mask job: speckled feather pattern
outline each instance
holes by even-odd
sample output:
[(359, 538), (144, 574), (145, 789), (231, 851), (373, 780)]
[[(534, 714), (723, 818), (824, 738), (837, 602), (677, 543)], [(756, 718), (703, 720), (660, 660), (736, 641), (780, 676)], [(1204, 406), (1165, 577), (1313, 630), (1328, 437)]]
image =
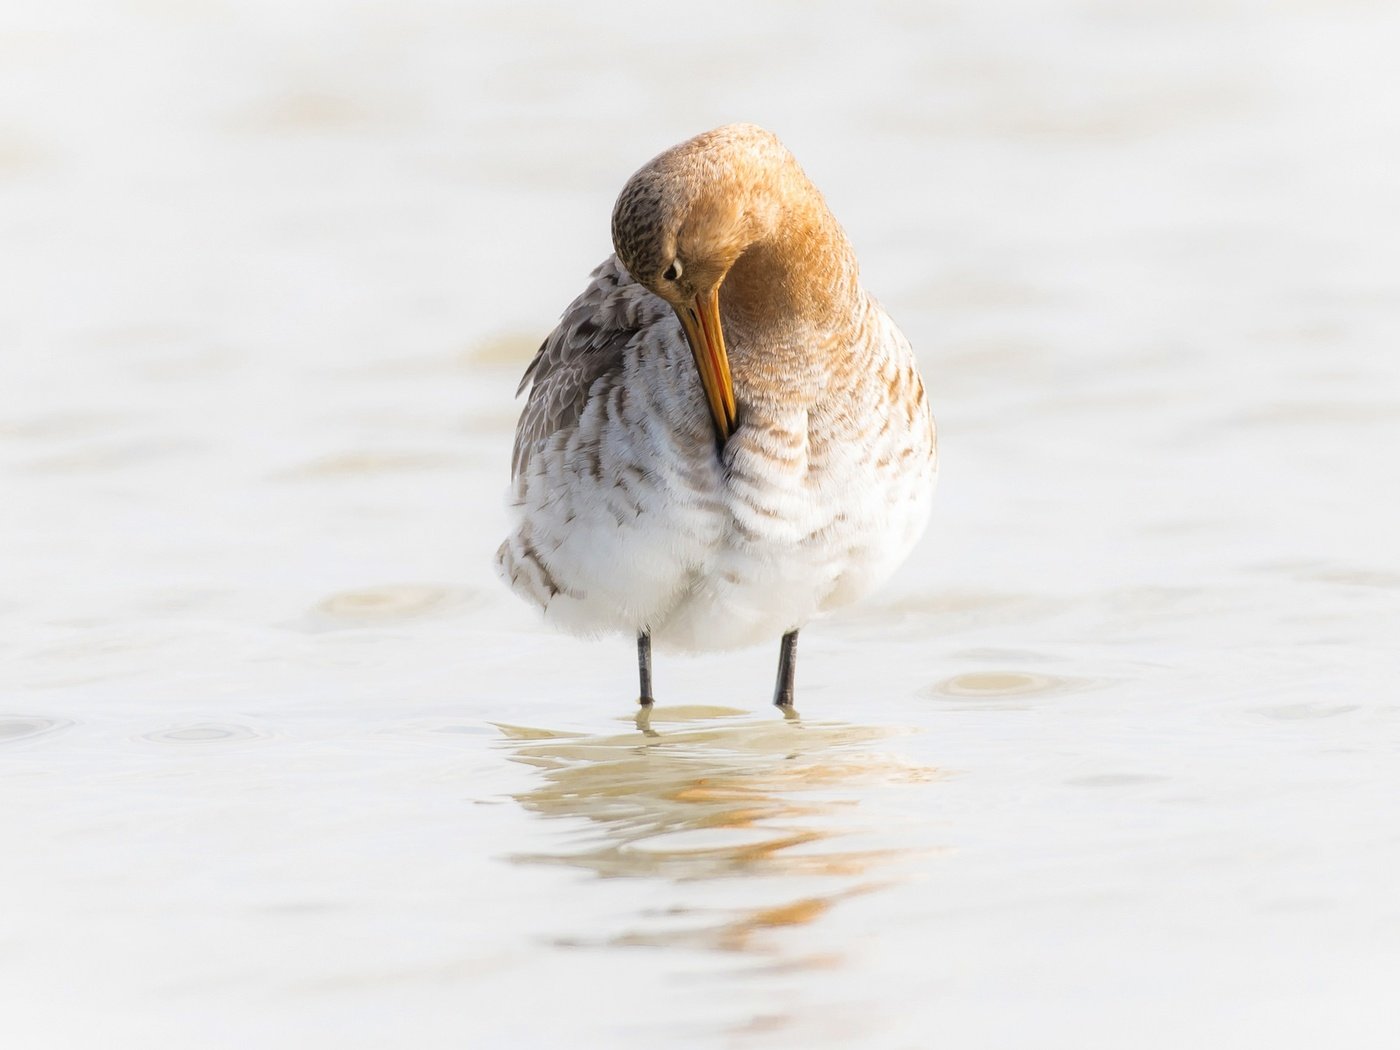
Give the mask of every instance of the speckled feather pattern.
[(515, 525), (497, 553), (497, 570), (512, 589), (560, 627), (579, 633), (650, 631), (658, 644), (698, 650), (731, 648), (769, 640), (868, 594), (895, 570), (925, 528), (936, 474), (936, 439), (928, 403), (910, 346), (881, 307), (860, 288), (853, 255), (832, 219), (833, 241), (821, 279), (842, 298), (838, 308), (766, 328), (741, 311), (724, 317), (738, 407), (738, 427), (720, 449), (689, 346), (670, 306), (631, 275), (615, 255), (605, 261), (541, 347), (521, 383), (530, 393), (517, 430), (510, 504)]

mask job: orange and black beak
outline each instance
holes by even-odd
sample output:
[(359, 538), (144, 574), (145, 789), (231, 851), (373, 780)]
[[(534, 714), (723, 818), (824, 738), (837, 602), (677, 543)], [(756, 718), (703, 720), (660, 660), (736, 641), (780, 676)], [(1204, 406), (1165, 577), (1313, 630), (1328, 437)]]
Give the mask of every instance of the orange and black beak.
[(697, 296), (695, 300), (675, 307), (691, 349), (705, 391), (720, 448), (736, 428), (736, 407), (732, 381), (719, 314), (718, 289)]

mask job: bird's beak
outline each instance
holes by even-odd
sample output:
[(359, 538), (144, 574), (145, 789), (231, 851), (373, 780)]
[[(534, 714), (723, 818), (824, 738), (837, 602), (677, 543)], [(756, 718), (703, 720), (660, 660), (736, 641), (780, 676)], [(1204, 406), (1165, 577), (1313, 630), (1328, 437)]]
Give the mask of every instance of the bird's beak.
[(736, 426), (736, 407), (731, 376), (719, 314), (718, 288), (698, 295), (693, 302), (680, 305), (676, 309), (689, 344), (707, 397), (719, 444), (721, 448)]

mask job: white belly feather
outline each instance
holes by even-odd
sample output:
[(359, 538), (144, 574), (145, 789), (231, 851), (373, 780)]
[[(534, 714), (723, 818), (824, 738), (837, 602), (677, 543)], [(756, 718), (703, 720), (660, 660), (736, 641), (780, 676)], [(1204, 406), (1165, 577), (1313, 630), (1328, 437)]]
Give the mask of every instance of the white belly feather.
[(561, 628), (585, 634), (650, 630), (657, 644), (696, 650), (726, 649), (769, 641), (829, 610), (859, 599), (887, 579), (924, 531), (937, 467), (932, 422), (908, 345), (880, 310), (875, 327), (881, 354), (859, 389), (842, 391), (827, 419), (819, 402), (810, 410), (748, 404), (720, 457), (704, 436), (712, 432), (703, 394), (678, 325), (629, 349), (620, 375), (596, 383), (576, 427), (552, 437), (535, 451), (511, 492), (516, 525), (496, 557), (505, 581)]

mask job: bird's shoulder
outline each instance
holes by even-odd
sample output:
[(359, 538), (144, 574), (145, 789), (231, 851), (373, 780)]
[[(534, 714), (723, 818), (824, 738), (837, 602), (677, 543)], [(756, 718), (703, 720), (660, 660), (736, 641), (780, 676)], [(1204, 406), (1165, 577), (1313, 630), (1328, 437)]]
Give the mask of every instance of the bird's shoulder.
[(667, 317), (666, 305), (632, 277), (613, 255), (593, 270), (589, 284), (563, 313), (557, 326), (543, 341), (523, 376), (516, 395), (530, 391), (517, 427), (512, 467), (513, 479), (523, 473), (533, 452), (540, 443), (559, 431), (573, 426), (582, 414), (596, 381), (622, 372), (627, 346), (637, 334)]

